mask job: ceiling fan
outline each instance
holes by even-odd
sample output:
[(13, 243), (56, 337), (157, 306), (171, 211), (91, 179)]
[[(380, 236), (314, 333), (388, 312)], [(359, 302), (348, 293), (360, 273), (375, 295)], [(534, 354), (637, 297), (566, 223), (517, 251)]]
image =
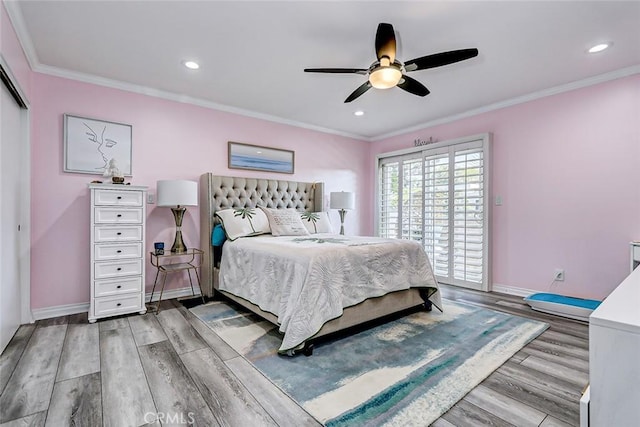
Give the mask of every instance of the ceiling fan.
[(478, 55), (478, 49), (473, 48), (450, 51), (419, 57), (403, 63), (395, 58), (396, 52), (396, 44), (395, 33), (392, 25), (387, 23), (379, 23), (376, 34), (375, 45), (377, 60), (367, 69), (345, 68), (310, 68), (304, 69), (305, 72), (328, 73), (344, 73), (368, 75), (368, 80), (346, 98), (345, 103), (349, 103), (363, 94), (372, 87), (379, 89), (388, 89), (396, 86), (412, 94), (423, 97), (431, 92), (421, 83), (405, 74), (405, 73), (447, 65), (472, 58)]

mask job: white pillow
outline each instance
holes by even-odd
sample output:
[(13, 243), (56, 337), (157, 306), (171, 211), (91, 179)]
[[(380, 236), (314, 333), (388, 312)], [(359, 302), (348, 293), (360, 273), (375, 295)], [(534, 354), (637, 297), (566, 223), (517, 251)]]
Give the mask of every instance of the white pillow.
[(264, 212), (258, 208), (234, 208), (218, 211), (215, 214), (221, 221), (228, 239), (232, 241), (240, 237), (252, 236), (269, 233), (270, 232), (269, 221)]
[(328, 214), (328, 212), (301, 212), (300, 215), (303, 223), (306, 228), (310, 234), (323, 233), (334, 233)]
[(302, 222), (299, 212), (292, 208), (284, 209), (279, 209), (261, 208), (266, 214), (269, 220), (269, 225), (271, 229), (271, 233), (275, 236), (290, 236), (309, 235), (309, 232)]

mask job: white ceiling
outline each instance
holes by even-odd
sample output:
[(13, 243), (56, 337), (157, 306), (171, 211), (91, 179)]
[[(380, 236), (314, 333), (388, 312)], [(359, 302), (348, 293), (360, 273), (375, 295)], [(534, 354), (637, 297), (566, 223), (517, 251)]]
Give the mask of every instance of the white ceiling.
[[(7, 8), (34, 70), (115, 86), (283, 122), (371, 140), (500, 105), (504, 105), (615, 76), (640, 72), (640, 1), (523, 2), (447, 1), (404, 2), (320, 1), (277, 2), (271, 1), (8, 1)], [(422, 99), (397, 88), (386, 90), (372, 89), (350, 104), (343, 104), (344, 99), (366, 80), (366, 76), (304, 73), (303, 68), (322, 67), (366, 68), (375, 60), (374, 43), (376, 27), (381, 21), (393, 24), (398, 42), (398, 58), (403, 61), (442, 51), (474, 47), (480, 49), (478, 57), (452, 65), (409, 73), (430, 89), (431, 94)], [(599, 54), (585, 54), (587, 48), (600, 41), (613, 41), (613, 47)], [(202, 67), (196, 71), (187, 70), (180, 62), (187, 59), (196, 59)], [(364, 117), (354, 117), (354, 110), (366, 111)]]

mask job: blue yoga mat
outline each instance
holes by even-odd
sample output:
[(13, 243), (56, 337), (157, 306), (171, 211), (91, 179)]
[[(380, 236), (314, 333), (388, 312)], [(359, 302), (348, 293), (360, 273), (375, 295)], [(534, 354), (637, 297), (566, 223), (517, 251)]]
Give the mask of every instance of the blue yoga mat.
[(525, 298), (525, 300), (540, 301), (561, 304), (574, 306), (583, 308), (593, 310), (598, 307), (601, 301), (564, 296), (556, 294), (546, 293), (536, 293)]

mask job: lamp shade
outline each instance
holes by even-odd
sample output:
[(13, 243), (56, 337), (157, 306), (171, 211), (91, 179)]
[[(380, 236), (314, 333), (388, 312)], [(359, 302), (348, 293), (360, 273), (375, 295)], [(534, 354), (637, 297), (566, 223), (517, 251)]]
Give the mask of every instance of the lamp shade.
[(194, 181), (182, 180), (161, 180), (157, 182), (157, 206), (197, 206), (198, 202), (198, 183)]
[(342, 209), (351, 210), (355, 208), (355, 197), (354, 193), (350, 192), (330, 192), (330, 209)]

